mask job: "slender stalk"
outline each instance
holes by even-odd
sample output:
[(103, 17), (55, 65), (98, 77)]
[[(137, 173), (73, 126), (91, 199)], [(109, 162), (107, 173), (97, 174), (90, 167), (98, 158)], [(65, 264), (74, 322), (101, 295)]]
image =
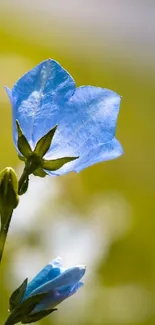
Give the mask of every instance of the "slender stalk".
[(23, 172), (18, 182), (18, 194), (20, 194), (21, 189), (23, 185), (26, 181), (28, 177), (27, 170), (24, 168)]
[(5, 225), (1, 225), (0, 236), (0, 264), (2, 259), (2, 258), (5, 245), (6, 241), (9, 228), (11, 220), (12, 214), (12, 212), (8, 219), (6, 224)]

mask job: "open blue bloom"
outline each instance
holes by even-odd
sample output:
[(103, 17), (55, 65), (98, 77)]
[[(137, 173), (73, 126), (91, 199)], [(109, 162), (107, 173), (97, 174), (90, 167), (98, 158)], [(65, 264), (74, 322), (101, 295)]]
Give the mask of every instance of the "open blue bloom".
[(43, 159), (49, 160), (64, 157), (80, 157), (77, 159), (67, 163), (58, 170), (55, 171), (45, 170), (49, 175), (59, 175), (74, 171), (78, 172), (91, 165), (103, 161), (113, 159), (121, 155), (123, 151), (121, 145), (115, 137), (116, 125), (120, 104), (120, 96), (116, 93), (107, 89), (91, 86), (83, 86), (76, 88), (75, 83), (71, 76), (54, 60), (49, 59), (42, 62), (18, 80), (11, 90), (7, 88), (6, 89), (12, 105), (13, 119), (13, 137), (15, 146), (19, 154), (19, 150), (17, 145), (18, 137), (16, 123), (17, 119), (25, 136), (32, 150), (34, 150), (36, 143), (56, 125), (58, 126), (50, 147)]
[(62, 268), (61, 263), (61, 259), (57, 258), (50, 263), (42, 269), (38, 275), (28, 284), (23, 300), (29, 298), (30, 296), (42, 293), (48, 293), (48, 295), (33, 309), (32, 314), (37, 313), (43, 310), (51, 309), (58, 305), (61, 302), (75, 293), (84, 283), (79, 280), (84, 276), (86, 268), (83, 266), (78, 266), (66, 269)]

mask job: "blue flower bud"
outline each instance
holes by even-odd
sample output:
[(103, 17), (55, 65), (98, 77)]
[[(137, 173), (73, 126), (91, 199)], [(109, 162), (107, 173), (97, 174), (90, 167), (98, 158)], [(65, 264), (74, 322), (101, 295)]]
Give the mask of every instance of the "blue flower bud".
[(33, 314), (42, 310), (47, 310), (55, 307), (61, 302), (67, 298), (75, 293), (83, 284), (80, 280), (84, 275), (86, 270), (86, 266), (77, 266), (70, 268), (66, 269), (62, 268), (61, 264), (61, 260), (62, 259), (58, 258), (53, 261), (42, 269), (41, 272), (28, 284), (23, 300), (33, 295), (45, 293), (49, 293), (34, 309), (32, 312)]
[(12, 325), (21, 322), (24, 324), (28, 323), (35, 322), (50, 314), (56, 310), (55, 307), (67, 298), (76, 293), (79, 288), (84, 284), (81, 282), (81, 278), (84, 276), (86, 268), (85, 266), (77, 266), (70, 268), (66, 269), (62, 268), (61, 264), (61, 260), (58, 256), (58, 258), (54, 260), (43, 268), (35, 277), (32, 281), (27, 284), (27, 279), (14, 291), (10, 298), (10, 310), (11, 312), (5, 324), (6, 325)]

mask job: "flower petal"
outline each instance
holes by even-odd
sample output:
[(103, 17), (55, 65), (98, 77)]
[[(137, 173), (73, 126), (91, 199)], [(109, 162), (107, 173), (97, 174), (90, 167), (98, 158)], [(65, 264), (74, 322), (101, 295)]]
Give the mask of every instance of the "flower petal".
[(107, 144), (98, 144), (98, 146), (91, 147), (91, 141), (89, 138), (82, 148), (81, 149), (81, 156), (76, 160), (72, 162), (66, 163), (63, 167), (56, 171), (55, 172), (46, 170), (45, 172), (49, 174), (50, 175), (60, 175), (68, 173), (72, 171), (80, 172), (82, 170), (96, 163), (103, 162), (101, 161), (111, 160), (118, 157), (123, 154), (123, 150), (121, 145), (118, 140), (114, 137), (111, 141), (106, 143)]
[(83, 282), (79, 282), (71, 289), (70, 294), (71, 295), (75, 294), (79, 289), (80, 288), (85, 284)]
[(48, 282), (47, 282), (34, 290), (32, 294), (36, 294), (53, 291), (58, 290), (56, 289), (66, 285), (73, 286), (78, 282), (79, 282), (82, 277), (84, 276), (86, 268), (83, 266), (75, 266), (77, 267), (70, 268), (65, 271), (61, 274), (52, 280)]
[(67, 297), (71, 295), (72, 295), (77, 292), (78, 289), (84, 285), (84, 283), (79, 281), (78, 283), (77, 283), (73, 286), (65, 286), (58, 288), (58, 293), (62, 295), (62, 296), (66, 296)]
[(16, 113), (15, 104), (14, 100), (12, 96), (12, 92), (9, 88), (5, 86), (5, 89), (10, 100), (12, 108), (12, 113), (13, 119), (12, 117), (13, 123), (12, 122), (13, 126), (13, 138), (14, 144), (18, 153), (19, 155), (20, 153), (20, 152), (17, 145), (18, 135), (17, 137), (16, 121)]
[[(66, 104), (65, 102), (64, 108), (59, 117), (57, 133), (56, 131), (50, 150), (45, 156), (45, 159), (59, 158), (63, 156), (78, 156), (80, 157), (76, 162), (67, 164), (61, 169), (62, 173), (66, 169), (70, 171), (76, 169), (68, 167), (81, 165), (81, 161), (89, 159), (90, 160), (94, 158), (94, 150), (96, 150), (96, 154), (102, 146), (113, 139), (116, 131), (116, 123), (119, 110), (121, 97), (116, 93), (110, 90), (97, 87), (88, 86), (78, 87), (74, 94)], [(50, 175), (54, 174), (59, 175), (59, 171), (54, 173), (49, 173)], [(104, 152), (99, 154), (104, 156)], [(102, 161), (99, 156), (98, 161)], [(86, 167), (90, 165), (89, 161)], [(78, 170), (82, 170), (79, 166)], [(111, 158), (112, 160), (115, 156)]]
[(58, 267), (61, 269), (62, 269), (62, 259), (59, 255), (58, 257), (52, 260), (49, 264), (51, 264), (53, 268)]
[(30, 71), (23, 76), (14, 86), (12, 90), (12, 94), (13, 100), (15, 104), (15, 111), (13, 117), (13, 123), (15, 126), (15, 119), (18, 120), (25, 136), (33, 149), (37, 141), (49, 131), (53, 126), (57, 124), (57, 114), (61, 107), (63, 108), (65, 102), (71, 97), (75, 90), (75, 84), (73, 80), (69, 74), (54, 60), (49, 59), (42, 62)]
[(58, 257), (43, 268), (29, 284), (28, 284), (25, 295), (24, 294), (24, 299), (29, 296), (29, 295), (33, 293), (33, 291), (37, 289), (39, 287), (43, 285), (47, 282), (52, 280), (56, 277), (60, 275), (62, 271), (61, 264), (61, 259)]
[(43, 299), (35, 308), (32, 313), (38, 312), (42, 310), (47, 310), (55, 307), (59, 304), (64, 300), (66, 299), (77, 292), (78, 289), (83, 286), (83, 282), (79, 282), (75, 284), (77, 285), (71, 286), (64, 286), (59, 289), (57, 290), (59, 291), (54, 291), (54, 290), (49, 293), (49, 295), (44, 298)]

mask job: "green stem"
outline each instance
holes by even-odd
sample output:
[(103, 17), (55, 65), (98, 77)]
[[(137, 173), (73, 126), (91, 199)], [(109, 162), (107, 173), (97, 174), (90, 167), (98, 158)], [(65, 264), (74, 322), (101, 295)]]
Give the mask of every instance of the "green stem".
[(5, 226), (1, 225), (0, 236), (0, 264), (2, 259), (2, 258), (5, 245), (6, 241), (9, 228), (11, 220), (12, 214), (12, 212), (8, 219), (6, 224), (4, 225)]
[(21, 176), (18, 183), (18, 194), (20, 195), (24, 194), (27, 190), (28, 186), (29, 176), (30, 175), (36, 171), (37, 169), (41, 167), (42, 160), (43, 159), (38, 156), (34, 154), (29, 157), (25, 163), (25, 167)]
[(24, 183), (27, 181), (28, 177), (28, 173), (26, 168), (24, 168), (23, 172), (19, 180), (18, 185), (18, 194), (20, 195), (21, 194), (21, 190)]

